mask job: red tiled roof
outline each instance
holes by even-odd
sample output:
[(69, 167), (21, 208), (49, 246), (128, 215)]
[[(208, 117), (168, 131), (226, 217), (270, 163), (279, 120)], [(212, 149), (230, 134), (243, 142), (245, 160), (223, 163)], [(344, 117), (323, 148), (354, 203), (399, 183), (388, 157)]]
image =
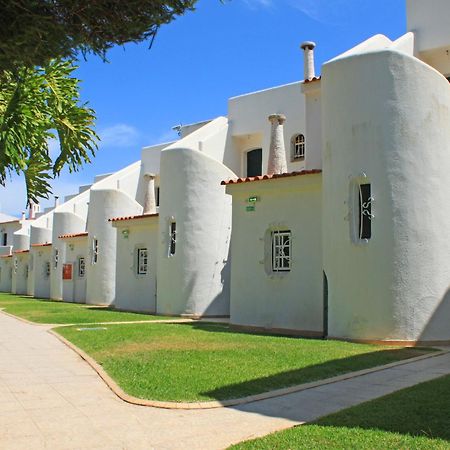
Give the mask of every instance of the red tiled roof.
[(280, 174), (266, 175), (251, 177), (226, 180), (221, 182), (221, 185), (228, 185), (244, 183), (250, 182), (267, 180), (283, 178), (289, 177), (309, 175), (322, 173), (322, 170), (315, 169), (311, 170), (295, 171), (293, 172)]
[(31, 244), (31, 247), (43, 247), (52, 246), (52, 243), (42, 243), (38, 244)]
[(109, 219), (110, 222), (125, 221), (139, 219), (143, 219), (151, 217), (158, 217), (159, 215), (159, 213), (156, 213), (152, 214), (147, 214), (132, 216), (121, 217), (113, 218)]
[(68, 234), (60, 235), (59, 238), (62, 239), (75, 238), (80, 237), (84, 237), (88, 236), (88, 232), (84, 232), (82, 233)]
[(314, 77), (309, 79), (305, 79), (303, 83), (306, 84), (318, 81), (320, 81), (322, 77), (320, 76), (316, 77)]
[(29, 253), (29, 250), (20, 250), (16, 251), (13, 251), (13, 254), (20, 254)]
[(10, 258), (13, 256), (11, 255), (4, 255), (0, 256), (0, 258)]

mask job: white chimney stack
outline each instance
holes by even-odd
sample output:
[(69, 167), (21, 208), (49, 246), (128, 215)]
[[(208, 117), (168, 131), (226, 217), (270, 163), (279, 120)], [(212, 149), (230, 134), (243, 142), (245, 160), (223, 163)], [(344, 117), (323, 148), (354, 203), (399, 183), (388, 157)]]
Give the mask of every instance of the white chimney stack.
[(271, 132), (268, 167), (268, 175), (287, 173), (287, 168), (286, 154), (285, 150), (283, 125), (286, 119), (286, 117), (282, 114), (271, 114), (268, 119), (271, 123)]
[(26, 220), (26, 215), (25, 211), (22, 211), (21, 221), (22, 219), (22, 221)]
[(316, 46), (315, 42), (307, 41), (301, 44), (301, 48), (303, 49), (304, 53), (304, 80), (312, 80), (315, 76), (314, 53), (314, 49)]
[(146, 183), (145, 197), (144, 200), (143, 214), (155, 214), (156, 212), (155, 186), (155, 181), (156, 175), (149, 173), (144, 174), (144, 179)]
[(55, 209), (59, 204), (59, 196), (54, 196), (54, 201), (55, 199), (54, 204)]

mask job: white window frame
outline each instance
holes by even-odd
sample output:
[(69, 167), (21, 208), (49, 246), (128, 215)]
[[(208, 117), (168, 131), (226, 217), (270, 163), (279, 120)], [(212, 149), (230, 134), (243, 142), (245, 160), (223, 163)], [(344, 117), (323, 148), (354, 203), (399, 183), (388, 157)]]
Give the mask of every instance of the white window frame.
[(304, 134), (300, 133), (296, 135), (292, 138), (291, 146), (292, 144), (292, 157), (293, 161), (299, 161), (304, 160), (305, 156), (305, 152), (306, 142)]
[[(272, 249), (272, 271), (277, 273), (280, 272), (291, 272), (292, 239), (292, 234), (290, 230), (273, 230), (271, 235)], [(287, 256), (286, 254), (286, 249), (289, 249)]]
[(140, 275), (147, 275), (148, 271), (148, 249), (146, 248), (138, 248), (137, 251), (137, 274)]
[(85, 276), (86, 270), (86, 266), (85, 257), (79, 257), (78, 260), (78, 277), (80, 278), (84, 278)]

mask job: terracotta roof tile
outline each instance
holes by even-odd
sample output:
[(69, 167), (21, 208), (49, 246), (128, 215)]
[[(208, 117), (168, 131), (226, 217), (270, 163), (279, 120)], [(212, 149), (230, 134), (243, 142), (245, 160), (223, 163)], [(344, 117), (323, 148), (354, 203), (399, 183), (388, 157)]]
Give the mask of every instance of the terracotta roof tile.
[(320, 81), (322, 77), (320, 76), (316, 77), (315, 77), (308, 79), (306, 79), (302, 82), (305, 84), (311, 83), (314, 82)]
[(71, 238), (84, 237), (88, 236), (88, 232), (82, 232), (84, 233), (66, 234), (58, 236), (60, 240), (61, 239), (66, 239)]
[(240, 178), (221, 181), (221, 185), (228, 185), (244, 183), (259, 181), (275, 179), (307, 175), (318, 174), (322, 173), (322, 170), (314, 169), (312, 170), (294, 171), (294, 172), (279, 174), (268, 175), (264, 175), (253, 177)]
[(29, 253), (29, 250), (20, 250), (16, 251), (13, 251), (13, 254), (22, 254)]
[(43, 247), (52, 246), (52, 243), (41, 243), (37, 244), (31, 244), (31, 247)]
[(139, 219), (143, 219), (151, 217), (158, 217), (159, 215), (159, 213), (154, 213), (156, 214), (146, 214), (133, 216), (129, 216), (113, 218), (109, 219), (110, 222), (125, 221)]
[(0, 258), (10, 258), (13, 256), (11, 255), (4, 255), (0, 256)]

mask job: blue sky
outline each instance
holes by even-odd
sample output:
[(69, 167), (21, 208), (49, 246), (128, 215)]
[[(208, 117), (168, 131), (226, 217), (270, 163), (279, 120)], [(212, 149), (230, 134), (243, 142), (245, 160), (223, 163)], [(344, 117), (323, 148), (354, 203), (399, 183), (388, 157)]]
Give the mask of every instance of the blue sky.
[[(141, 147), (174, 139), (173, 126), (180, 123), (187, 124), (227, 114), (227, 98), (234, 96), (302, 79), (303, 63), (299, 46), (302, 41), (311, 40), (316, 41), (316, 71), (320, 73), (320, 64), (375, 34), (381, 33), (395, 39), (406, 31), (405, 0), (223, 0), (199, 0), (196, 10), (161, 28), (151, 50), (147, 43), (114, 48), (107, 55), (109, 62), (104, 64), (98, 57), (89, 56), (87, 61), (80, 60), (77, 75), (82, 81), (82, 97), (97, 113), (97, 131), (102, 139), (97, 157), (76, 174), (64, 174), (54, 182), (54, 194), (62, 196), (75, 192), (78, 185), (90, 183), (94, 175), (115, 171), (139, 159)], [(3, 212), (19, 215), (26, 202), (23, 180), (16, 177), (4, 188), (0, 188), (0, 207)], [(44, 200), (43, 205), (53, 203)]]

